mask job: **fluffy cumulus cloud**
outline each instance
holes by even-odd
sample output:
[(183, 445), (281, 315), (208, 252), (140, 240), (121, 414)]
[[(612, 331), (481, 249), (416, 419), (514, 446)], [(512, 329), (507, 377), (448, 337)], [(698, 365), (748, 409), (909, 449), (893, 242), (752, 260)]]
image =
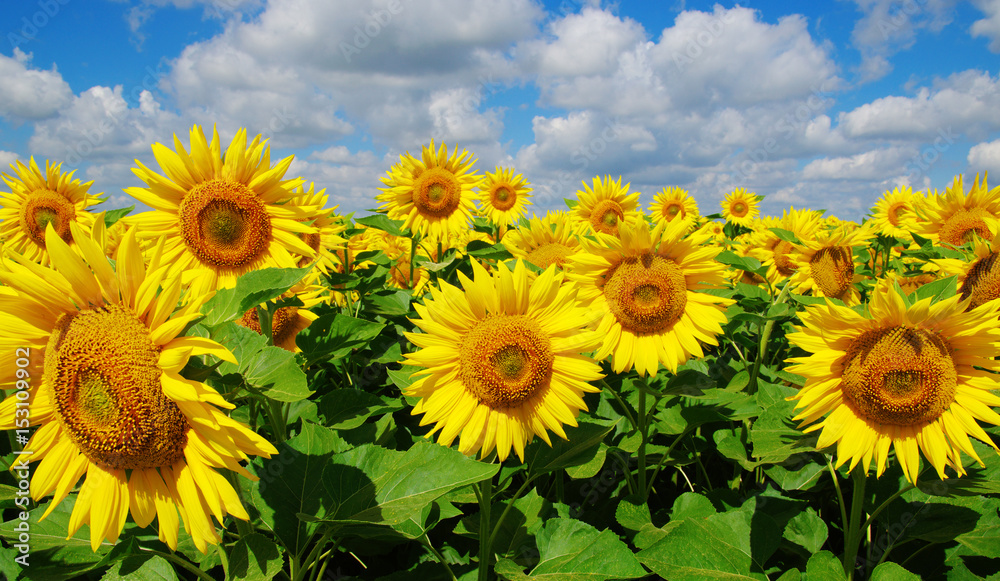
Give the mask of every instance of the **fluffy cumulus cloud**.
[(995, 53), (1000, 53), (1000, 0), (973, 0), (973, 4), (983, 12), (984, 18), (975, 21), (971, 27), (970, 32), (973, 37), (985, 37), (989, 42), (989, 49)]
[(989, 142), (986, 142), (975, 145), (970, 148), (967, 158), (970, 171), (974, 173), (989, 172), (996, 176), (1000, 176), (1000, 139)]
[(0, 116), (16, 122), (49, 118), (57, 114), (72, 98), (72, 90), (55, 68), (47, 71), (37, 69), (31, 66), (32, 54), (27, 54), (15, 47), (11, 58), (0, 54), (0, 77), (4, 78), (0, 86)]
[(862, 15), (856, 23), (852, 35), (852, 41), (863, 57), (857, 72), (861, 81), (866, 82), (881, 78), (892, 71), (891, 56), (912, 46), (921, 30), (938, 31), (951, 22), (951, 12), (956, 0), (855, 0), (858, 9)]

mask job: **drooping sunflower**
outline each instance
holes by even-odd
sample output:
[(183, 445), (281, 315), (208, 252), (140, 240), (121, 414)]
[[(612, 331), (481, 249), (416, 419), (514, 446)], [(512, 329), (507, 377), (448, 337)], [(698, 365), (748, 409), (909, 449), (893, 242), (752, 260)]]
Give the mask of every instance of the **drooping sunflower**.
[(652, 228), (644, 221), (621, 228), (619, 238), (598, 233), (595, 242), (585, 237), (580, 241), (585, 251), (572, 256), (571, 276), (581, 286), (580, 297), (599, 320), (596, 328), (603, 342), (595, 357), (600, 360), (613, 354), (613, 370), (618, 373), (634, 368), (641, 376), (654, 375), (660, 363), (672, 372), (691, 357), (703, 357), (702, 343), (717, 345), (716, 335), (722, 332), (721, 325), (727, 321), (724, 310), (733, 301), (697, 291), (726, 286), (725, 266), (714, 260), (721, 248), (714, 245), (702, 245), (710, 239), (705, 233), (696, 233), (685, 237), (687, 225), (680, 220)]
[(862, 278), (855, 273), (856, 267), (853, 254), (855, 247), (864, 245), (874, 234), (865, 227), (857, 228), (843, 225), (832, 229), (818, 230), (809, 238), (800, 240), (801, 246), (797, 247), (794, 257), (795, 271), (789, 280), (798, 293), (803, 294), (811, 290), (815, 296), (831, 297), (841, 300), (849, 307), (860, 303), (860, 294), (853, 284)]
[(904, 240), (911, 240), (911, 231), (916, 227), (915, 207), (920, 196), (914, 194), (910, 186), (902, 186), (885, 192), (872, 209), (871, 229), (878, 233)]
[(532, 204), (530, 197), (531, 188), (521, 174), (514, 174), (514, 168), (502, 168), (497, 166), (494, 173), (487, 172), (478, 186), (477, 200), (480, 204), (480, 212), (494, 224), (505, 230), (510, 224), (518, 221), (526, 213), (526, 206)]
[(82, 231), (89, 234), (95, 217), (86, 209), (100, 202), (98, 198), (87, 193), (93, 182), (82, 183), (72, 177), (75, 171), (61, 172), (61, 163), (53, 164), (47, 159), (44, 174), (32, 156), (27, 167), (19, 161), (11, 165), (16, 175), (0, 174), (10, 191), (0, 196), (0, 238), (8, 250), (14, 251), (30, 260), (43, 264), (48, 264), (45, 235), (47, 225), (51, 223), (63, 241), (72, 244), (73, 240), (70, 225), (75, 222), (82, 226)]
[(565, 212), (550, 212), (542, 219), (536, 215), (506, 236), (502, 243), (515, 258), (525, 260), (543, 269), (554, 264), (558, 269), (563, 269), (573, 254), (580, 251), (579, 236), (585, 229), (585, 225), (572, 222)]
[(654, 200), (649, 209), (652, 218), (655, 223), (669, 222), (675, 219), (686, 220), (692, 223), (698, 218), (699, 213), (696, 201), (689, 194), (686, 190), (678, 187), (665, 187), (662, 191), (654, 196)]
[(449, 158), (447, 146), (443, 144), (437, 150), (432, 139), (430, 145), (422, 148), (422, 159), (418, 160), (407, 152), (401, 156), (400, 162), (392, 166), (381, 180), (386, 185), (375, 198), (382, 203), (379, 210), (387, 213), (390, 219), (404, 220), (404, 226), (426, 235), (446, 237), (451, 233), (465, 228), (475, 209), (472, 191), (481, 178), (472, 171), (476, 159), (464, 149), (460, 153), (455, 149)]
[(628, 194), (630, 183), (621, 186), (621, 175), (617, 181), (611, 181), (611, 176), (607, 175), (602, 181), (599, 177), (593, 177), (593, 189), (583, 182), (584, 191), (577, 191), (578, 202), (572, 214), (577, 223), (588, 223), (591, 231), (617, 236), (620, 223), (633, 223), (639, 219), (637, 208), (638, 200), (641, 194), (639, 192)]
[[(285, 298), (296, 297), (302, 302), (302, 306), (285, 306), (277, 308), (272, 315), (271, 326), (272, 343), (276, 346), (292, 352), (301, 352), (296, 343), (297, 334), (310, 326), (309, 325), (319, 317), (309, 310), (322, 302), (329, 290), (318, 284), (319, 272), (313, 271), (305, 278), (294, 285), (281, 297)], [(239, 325), (248, 328), (259, 334), (263, 335), (259, 314), (256, 308), (251, 308), (234, 322)]]
[(298, 235), (316, 233), (317, 229), (303, 222), (315, 208), (302, 207), (292, 191), (302, 180), (282, 180), (292, 160), (291, 156), (272, 166), (266, 141), (258, 134), (248, 146), (246, 129), (240, 129), (222, 157), (219, 133), (215, 131), (209, 144), (200, 126), (194, 125), (190, 133), (190, 155), (174, 135), (175, 151), (158, 142), (151, 147), (164, 175), (152, 171), (138, 161), (133, 171), (148, 187), (126, 187), (125, 192), (155, 210), (126, 217), (128, 224), (138, 226), (140, 238), (166, 237), (164, 262), (171, 265), (170, 275), (199, 269), (208, 271), (216, 288), (231, 288), (239, 276), (249, 271), (267, 267), (294, 268), (300, 256), (313, 257), (315, 252)]
[(914, 232), (938, 243), (957, 247), (972, 241), (975, 235), (990, 240), (1000, 232), (1000, 187), (988, 188), (986, 174), (980, 182), (978, 174), (968, 194), (964, 192), (963, 175), (958, 175), (943, 194), (936, 191), (916, 207), (918, 215)]
[[(76, 223), (70, 225), (82, 258), (71, 249), (51, 226), (46, 229), (46, 244), (54, 271), (15, 255), (0, 276), (5, 286), (0, 298), (5, 324), (0, 327), (0, 343), (30, 349), (30, 377), (39, 379), (29, 384), (30, 422), (38, 427), (27, 446), (37, 464), (31, 482), (31, 496), (38, 500), (54, 491), (54, 498), (43, 518), (87, 475), (70, 516), (69, 536), (88, 523), (93, 550), (104, 540), (115, 543), (129, 513), (141, 528), (158, 519), (159, 538), (174, 550), (178, 541), (179, 516), (200, 552), (221, 541), (211, 516), (222, 522), (226, 513), (247, 521), (248, 516), (231, 484), (216, 469), (229, 469), (253, 479), (238, 463), (250, 454), (268, 457), (277, 452), (271, 444), (218, 409), (235, 407), (212, 388), (179, 375), (191, 356), (209, 354), (234, 363), (233, 355), (222, 345), (205, 338), (178, 336), (188, 323), (201, 316), (197, 311), (205, 299), (191, 300), (175, 313), (182, 287), (179, 278), (168, 278), (160, 244), (146, 267), (133, 229), (128, 232), (116, 255), (116, 268), (112, 268), (103, 251)], [(0, 403), (0, 429), (13, 428), (18, 400), (12, 395)], [(4, 349), (0, 385), (11, 386), (15, 382), (14, 349)]]
[(411, 413), (424, 414), (420, 425), (435, 424), (430, 434), (439, 433), (438, 442), (449, 447), (460, 434), (459, 450), (470, 456), (478, 451), (483, 458), (495, 448), (501, 461), (512, 451), (523, 461), (525, 447), (536, 435), (551, 445), (548, 430), (566, 439), (562, 425), (575, 426), (579, 410), (587, 410), (582, 394), (600, 391), (589, 383), (603, 377), (596, 362), (582, 354), (596, 349), (600, 338), (586, 328), (590, 317), (575, 299), (576, 288), (564, 283), (564, 275), (551, 267), (530, 282), (525, 265), (519, 260), (512, 271), (501, 262), (492, 275), (473, 259), (474, 279), (459, 275), (464, 291), (445, 282), (431, 288), (431, 298), (414, 306), (420, 317), (412, 322), (424, 332), (405, 334), (420, 350), (406, 354), (406, 364), (416, 366), (417, 378), (404, 394), (421, 398)]
[(962, 299), (970, 299), (969, 308), (974, 308), (1000, 297), (1000, 237), (1000, 233), (991, 240), (984, 240), (975, 235), (974, 239), (972, 259), (966, 260), (946, 258), (932, 260), (930, 264), (942, 271), (943, 276), (957, 276), (958, 289)]
[(991, 391), (1000, 388), (993, 372), (1000, 371), (1000, 362), (993, 360), (1000, 347), (1000, 330), (996, 325), (1000, 305), (997, 301), (966, 312), (967, 303), (958, 296), (932, 303), (929, 298), (911, 304), (890, 285), (879, 284), (869, 304), (869, 317), (848, 308), (831, 304), (809, 307), (798, 315), (804, 324), (787, 338), (811, 355), (791, 359), (790, 372), (806, 376), (806, 384), (793, 398), (801, 411), (796, 417), (808, 431), (820, 430), (818, 449), (837, 444), (837, 467), (850, 460), (851, 470), (860, 463), (866, 472), (874, 458), (879, 476), (884, 472), (891, 446), (909, 482), (917, 482), (921, 452), (943, 479), (947, 466), (962, 475), (961, 451), (983, 464), (969, 441), (969, 434), (1000, 451), (976, 420), (1000, 425), (1000, 416), (989, 407), (1000, 405), (1000, 398)]
[(723, 217), (726, 221), (743, 226), (749, 227), (753, 219), (759, 215), (758, 201), (756, 194), (750, 193), (744, 188), (737, 188), (727, 196), (720, 203)]

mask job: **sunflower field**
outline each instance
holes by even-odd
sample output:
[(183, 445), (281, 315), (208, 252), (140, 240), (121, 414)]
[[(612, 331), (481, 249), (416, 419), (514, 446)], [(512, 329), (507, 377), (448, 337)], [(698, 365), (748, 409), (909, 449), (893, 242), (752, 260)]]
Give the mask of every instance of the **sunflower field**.
[(272, 162), (265, 138), (240, 131), (228, 146), (196, 125), (187, 139), (152, 146), (158, 168), (136, 163), (137, 185), (125, 191), (146, 209), (99, 210), (102, 199), (57, 161), (13, 163), (0, 196), (0, 369), (2, 445), (0, 574), (7, 579), (270, 580), (800, 580), (1000, 579), (1000, 188), (959, 176), (943, 190), (886, 192), (861, 224), (812, 209), (788, 209), (781, 217), (760, 215), (761, 196), (739, 187), (708, 213), (682, 188), (665, 187), (645, 210), (622, 177), (596, 176), (556, 211), (533, 212), (531, 183), (510, 167), (480, 173), (471, 152), (432, 142), (386, 170), (368, 216), (340, 215), (321, 186), (287, 176), (292, 158)]

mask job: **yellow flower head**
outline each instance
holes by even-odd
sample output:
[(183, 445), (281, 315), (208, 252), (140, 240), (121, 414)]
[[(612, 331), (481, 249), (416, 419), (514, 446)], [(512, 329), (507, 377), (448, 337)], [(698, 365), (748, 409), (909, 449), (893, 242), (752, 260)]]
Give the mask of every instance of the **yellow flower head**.
[(753, 219), (759, 215), (758, 203), (756, 194), (747, 192), (746, 188), (737, 188), (726, 196), (724, 200), (720, 202), (723, 218), (727, 221), (743, 226), (749, 227)]
[(618, 234), (620, 223), (633, 223), (639, 219), (637, 208), (640, 193), (628, 194), (630, 184), (621, 185), (621, 177), (616, 181), (612, 181), (609, 174), (602, 180), (598, 177), (593, 178), (593, 189), (583, 182), (584, 191), (578, 191), (578, 202), (572, 214), (573, 218), (579, 223), (589, 224), (590, 231), (614, 235)]

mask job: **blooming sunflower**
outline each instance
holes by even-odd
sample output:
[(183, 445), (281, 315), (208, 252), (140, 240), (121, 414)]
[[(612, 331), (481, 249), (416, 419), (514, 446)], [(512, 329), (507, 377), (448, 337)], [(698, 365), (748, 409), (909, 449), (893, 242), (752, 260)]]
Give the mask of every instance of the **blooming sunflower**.
[(804, 325), (787, 338), (811, 355), (791, 359), (790, 372), (806, 376), (806, 384), (793, 398), (801, 411), (796, 417), (808, 431), (822, 430), (816, 447), (823, 448), (837, 444), (837, 467), (849, 460), (851, 469), (860, 463), (867, 472), (874, 457), (878, 477), (884, 472), (891, 445), (908, 481), (915, 482), (919, 473), (920, 451), (943, 479), (948, 465), (960, 475), (965, 473), (961, 460), (961, 451), (983, 464), (970, 443), (969, 434), (999, 450), (975, 420), (1000, 424), (1000, 416), (988, 407), (1000, 405), (1000, 398), (990, 391), (1000, 387), (992, 372), (1000, 371), (1000, 363), (992, 359), (1000, 347), (1000, 330), (996, 325), (1000, 303), (994, 302), (966, 312), (967, 303), (957, 296), (932, 304), (930, 297), (911, 304), (890, 285), (880, 284), (872, 295), (867, 318), (849, 308), (831, 304), (809, 307), (799, 315)]
[(602, 378), (598, 364), (581, 354), (595, 350), (600, 339), (586, 328), (589, 313), (577, 303), (574, 286), (564, 284), (564, 275), (552, 267), (530, 282), (525, 265), (519, 260), (512, 271), (501, 262), (492, 275), (473, 259), (473, 281), (459, 273), (464, 291), (444, 282), (438, 287), (431, 286), (431, 297), (422, 305), (413, 305), (421, 317), (412, 321), (425, 333), (406, 333), (407, 338), (420, 350), (406, 354), (406, 364), (420, 367), (414, 374), (420, 376), (404, 393), (421, 398), (411, 413), (424, 415), (420, 425), (436, 423), (430, 434), (439, 432), (438, 443), (448, 446), (460, 435), (459, 450), (470, 456), (478, 451), (483, 458), (495, 448), (501, 461), (509, 455), (511, 448), (522, 461), (525, 447), (536, 435), (551, 445), (548, 430), (566, 439), (563, 424), (575, 426), (579, 409), (587, 410), (582, 394), (600, 390), (588, 383)]
[(811, 238), (800, 239), (802, 245), (797, 248), (794, 256), (795, 270), (789, 281), (801, 294), (812, 290), (815, 296), (831, 297), (842, 300), (848, 307), (860, 303), (860, 294), (853, 284), (862, 278), (855, 274), (856, 266), (853, 255), (854, 247), (862, 245), (875, 235), (866, 228), (852, 228), (846, 224), (836, 228), (816, 231)]
[(602, 180), (598, 177), (593, 177), (593, 189), (583, 182), (584, 191), (577, 191), (578, 201), (572, 215), (577, 222), (589, 224), (591, 231), (614, 235), (618, 235), (620, 223), (631, 223), (637, 221), (639, 216), (637, 209), (638, 200), (641, 194), (637, 192), (632, 194), (628, 193), (630, 184), (621, 185), (621, 176), (614, 182), (609, 175)]
[(498, 166), (494, 173), (486, 173), (478, 187), (477, 199), (481, 206), (479, 211), (493, 223), (504, 229), (513, 222), (517, 222), (526, 212), (526, 205), (532, 204), (529, 193), (532, 189), (520, 173), (515, 175), (512, 168), (505, 169)]
[(166, 237), (164, 263), (171, 265), (170, 275), (202, 269), (210, 272), (215, 287), (231, 288), (242, 273), (267, 267), (294, 268), (300, 256), (313, 257), (314, 251), (297, 235), (316, 233), (316, 228), (303, 223), (314, 208), (302, 207), (292, 190), (301, 180), (282, 180), (292, 160), (290, 156), (271, 167), (269, 149), (258, 134), (248, 146), (246, 130), (240, 128), (222, 158), (219, 134), (216, 130), (209, 144), (200, 126), (195, 125), (190, 132), (191, 154), (187, 153), (175, 134), (174, 141), (176, 152), (159, 143), (152, 145), (153, 152), (165, 175), (155, 173), (138, 161), (133, 171), (148, 187), (128, 187), (124, 191), (155, 210), (124, 218), (129, 225), (137, 225), (140, 238)]
[(1000, 187), (988, 188), (986, 175), (980, 182), (978, 174), (968, 194), (964, 194), (963, 175), (958, 175), (942, 195), (936, 191), (916, 207), (918, 215), (915, 233), (940, 243), (955, 246), (961, 246), (971, 241), (975, 235), (990, 240), (1000, 231), (998, 220), (1000, 216)]
[(911, 240), (911, 231), (916, 227), (915, 214), (915, 207), (920, 196), (914, 194), (910, 186), (904, 186), (885, 192), (872, 209), (870, 228), (881, 234), (905, 240)]
[(821, 218), (820, 214), (812, 210), (797, 210), (793, 208), (785, 211), (779, 223), (775, 225), (770, 225), (765, 229), (755, 232), (754, 237), (755, 248), (751, 255), (760, 260), (762, 264), (768, 267), (767, 279), (773, 282), (779, 282), (793, 275), (797, 268), (794, 261), (795, 247), (793, 243), (778, 237), (770, 228), (775, 227), (792, 232), (798, 240), (810, 239), (820, 226)]
[(753, 219), (759, 215), (758, 200), (756, 194), (747, 192), (746, 188), (737, 188), (726, 196), (724, 200), (720, 202), (723, 217), (726, 221), (743, 226), (749, 227)]
[(310, 224), (315, 228), (316, 232), (298, 234), (302, 241), (314, 251), (314, 257), (301, 256), (298, 261), (297, 266), (301, 268), (313, 262), (320, 272), (327, 273), (334, 269), (337, 259), (330, 249), (341, 246), (347, 242), (338, 235), (346, 229), (343, 223), (334, 213), (338, 207), (325, 208), (329, 198), (325, 193), (325, 188), (315, 192), (315, 183), (310, 183), (307, 190), (304, 185), (293, 189), (293, 194), (299, 197), (298, 202), (301, 207), (313, 209), (303, 221)]
[(669, 222), (675, 219), (687, 220), (692, 223), (698, 218), (699, 214), (697, 204), (687, 191), (678, 187), (666, 187), (660, 193), (655, 195), (654, 200), (649, 209), (654, 223)]
[(61, 164), (51, 164), (47, 159), (44, 175), (32, 157), (27, 167), (19, 161), (10, 165), (15, 171), (16, 177), (5, 174), (0, 174), (10, 191), (0, 196), (0, 240), (4, 240), (5, 247), (35, 262), (48, 264), (45, 233), (47, 225), (51, 223), (63, 241), (73, 244), (71, 222), (83, 226), (82, 232), (89, 233), (95, 218), (87, 209), (101, 201), (96, 197), (87, 193), (93, 182), (82, 183), (72, 177), (75, 171), (61, 172)]
[(452, 232), (465, 228), (475, 208), (472, 191), (480, 179), (471, 169), (476, 160), (465, 149), (460, 153), (455, 149), (449, 158), (446, 144), (436, 150), (432, 139), (430, 145), (422, 148), (422, 161), (415, 158), (407, 152), (381, 179), (386, 186), (375, 199), (383, 203), (378, 210), (387, 212), (389, 218), (403, 220), (405, 226), (426, 235), (446, 237)]
[(553, 264), (562, 270), (572, 255), (581, 250), (578, 237), (587, 226), (580, 224), (574, 224), (565, 212), (551, 212), (541, 219), (536, 215), (508, 235), (502, 242), (509, 252), (516, 258), (525, 260), (543, 269)]
[(724, 312), (731, 300), (695, 291), (726, 286), (725, 266), (714, 260), (720, 249), (716, 245), (701, 246), (710, 238), (706, 234), (696, 233), (684, 238), (688, 226), (682, 220), (656, 226), (652, 231), (645, 221), (621, 228), (619, 238), (599, 233), (595, 242), (586, 237), (581, 240), (584, 251), (575, 255), (571, 263), (572, 278), (581, 286), (580, 297), (599, 318), (597, 330), (603, 342), (595, 357), (601, 359), (613, 354), (613, 369), (618, 373), (634, 368), (643, 376), (656, 374), (659, 362), (672, 372), (692, 356), (701, 357), (703, 352), (699, 342), (717, 344), (715, 336), (722, 332), (721, 325), (727, 321)]
[[(277, 450), (258, 435), (216, 408), (234, 408), (212, 388), (179, 375), (191, 355), (209, 354), (235, 363), (229, 350), (206, 338), (177, 336), (196, 317), (203, 300), (193, 300), (174, 314), (182, 288), (179, 278), (166, 278), (168, 269), (159, 246), (146, 267), (133, 230), (126, 235), (116, 255), (117, 268), (113, 270), (102, 249), (75, 223), (70, 225), (82, 258), (69, 248), (52, 226), (47, 228), (46, 244), (54, 271), (14, 255), (0, 279), (7, 286), (0, 295), (0, 309), (6, 321), (0, 329), (0, 343), (31, 349), (30, 376), (41, 380), (29, 384), (30, 422), (38, 427), (25, 449), (32, 450), (31, 460), (40, 460), (31, 481), (31, 494), (36, 500), (55, 492), (44, 518), (62, 501), (85, 473), (87, 477), (76, 500), (69, 522), (70, 537), (87, 522), (94, 551), (103, 539), (116, 542), (129, 512), (141, 528), (158, 519), (159, 538), (174, 550), (178, 540), (178, 513), (199, 551), (221, 541), (210, 516), (221, 522), (226, 513), (247, 521), (248, 517), (235, 490), (217, 468), (228, 468), (253, 479), (238, 463), (250, 454), (268, 457)], [(13, 428), (18, 401), (13, 395), (0, 403), (0, 429)], [(14, 383), (13, 350), (8, 350), (0, 374), (0, 386)]]

